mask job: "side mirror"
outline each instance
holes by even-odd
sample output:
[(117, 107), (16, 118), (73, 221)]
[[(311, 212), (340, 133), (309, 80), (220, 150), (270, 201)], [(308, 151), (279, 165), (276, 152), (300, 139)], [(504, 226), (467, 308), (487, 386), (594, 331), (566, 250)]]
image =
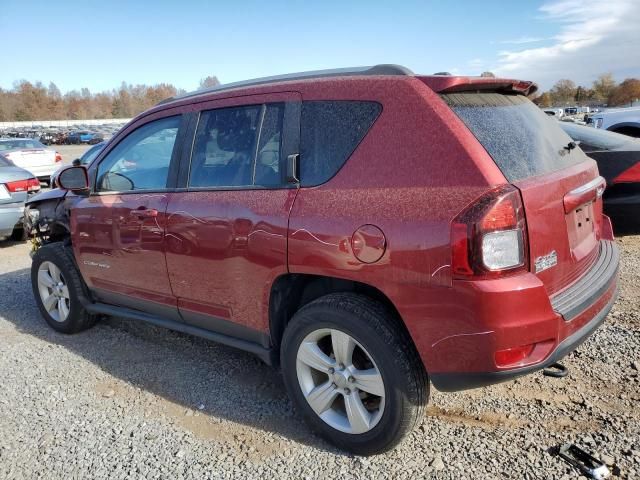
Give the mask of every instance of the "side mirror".
[(89, 190), (89, 182), (87, 170), (84, 166), (71, 166), (64, 169), (59, 173), (57, 181), (60, 188), (74, 192), (85, 192)]
[(80, 166), (81, 164), (81, 160), (78, 158), (77, 158), (72, 161), (72, 166)]

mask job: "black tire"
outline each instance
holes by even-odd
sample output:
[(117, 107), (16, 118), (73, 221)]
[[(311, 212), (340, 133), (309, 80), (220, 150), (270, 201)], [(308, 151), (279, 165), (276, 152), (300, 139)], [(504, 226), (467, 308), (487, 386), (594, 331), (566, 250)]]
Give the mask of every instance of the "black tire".
[[(93, 326), (97, 320), (97, 316), (89, 314), (83, 306), (87, 301), (87, 297), (84, 283), (77, 269), (72, 257), (71, 247), (64, 245), (61, 241), (44, 245), (37, 250), (33, 256), (31, 270), (31, 281), (34, 298), (43, 317), (50, 327), (59, 332), (69, 334), (81, 332)], [(69, 312), (65, 321), (57, 321), (47, 311), (40, 295), (38, 283), (38, 271), (44, 261), (50, 262), (59, 268), (69, 291)]]
[[(287, 326), (283, 338), (281, 350), (281, 366), (286, 387), (294, 405), (315, 432), (340, 448), (361, 455), (370, 455), (383, 452), (396, 446), (416, 425), (423, 417), (429, 394), (429, 384), (426, 372), (411, 340), (394, 315), (381, 304), (363, 295), (347, 293), (336, 293), (321, 297), (306, 305), (297, 312)], [(384, 410), (377, 424), (369, 431), (359, 434), (346, 433), (332, 427), (316, 414), (307, 401), (299, 384), (296, 366), (298, 349), (303, 340), (312, 332), (323, 328), (336, 329), (348, 334), (362, 346), (372, 358), (381, 374), (384, 383), (385, 399)]]

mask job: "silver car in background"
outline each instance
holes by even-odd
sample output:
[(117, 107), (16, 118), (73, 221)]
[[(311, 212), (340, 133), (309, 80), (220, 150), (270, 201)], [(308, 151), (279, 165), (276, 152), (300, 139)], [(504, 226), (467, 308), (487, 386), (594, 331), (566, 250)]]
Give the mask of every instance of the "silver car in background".
[(34, 175), (28, 171), (16, 166), (4, 156), (0, 155), (0, 239), (11, 236), (16, 236), (21, 231), (25, 202), (30, 196), (40, 191), (40, 183)]
[(58, 169), (62, 158), (55, 150), (48, 148), (37, 140), (29, 138), (10, 138), (6, 139), (0, 139), (0, 153), (16, 165), (30, 172), (42, 182), (49, 183), (51, 174)]

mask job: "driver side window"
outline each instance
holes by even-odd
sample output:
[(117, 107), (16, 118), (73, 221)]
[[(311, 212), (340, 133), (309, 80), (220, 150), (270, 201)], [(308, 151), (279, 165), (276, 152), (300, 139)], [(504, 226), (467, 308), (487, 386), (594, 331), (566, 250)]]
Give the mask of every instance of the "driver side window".
[(162, 189), (166, 188), (170, 164), (181, 119), (180, 115), (154, 121), (146, 124), (132, 132), (119, 143), (107, 155), (101, 162), (98, 168), (97, 183), (97, 192), (121, 192), (125, 191)]

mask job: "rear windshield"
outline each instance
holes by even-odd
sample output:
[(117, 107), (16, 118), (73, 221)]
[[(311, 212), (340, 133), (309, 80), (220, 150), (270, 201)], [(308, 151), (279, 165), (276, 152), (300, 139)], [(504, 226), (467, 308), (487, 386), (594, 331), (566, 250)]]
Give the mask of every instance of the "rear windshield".
[(593, 151), (606, 151), (620, 149), (624, 147), (631, 150), (636, 150), (640, 148), (640, 142), (635, 141), (630, 137), (621, 134), (566, 122), (561, 122), (560, 126), (573, 140), (580, 141), (582, 150), (586, 152)]
[(0, 151), (5, 151), (19, 149), (32, 149), (36, 148), (38, 149), (43, 148), (47, 148), (42, 144), (35, 140), (29, 139), (24, 140), (9, 140), (0, 142)]
[(495, 93), (468, 93), (443, 94), (442, 98), (462, 120), (489, 153), (508, 181), (511, 182), (556, 171), (584, 161), (586, 157), (578, 148), (570, 151), (565, 148), (572, 140), (560, 127), (556, 121), (548, 117), (543, 111), (522, 95), (507, 95)]

